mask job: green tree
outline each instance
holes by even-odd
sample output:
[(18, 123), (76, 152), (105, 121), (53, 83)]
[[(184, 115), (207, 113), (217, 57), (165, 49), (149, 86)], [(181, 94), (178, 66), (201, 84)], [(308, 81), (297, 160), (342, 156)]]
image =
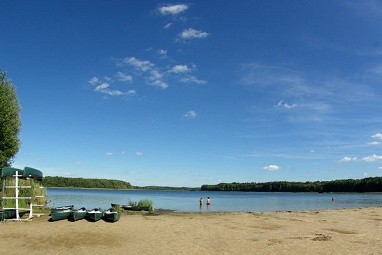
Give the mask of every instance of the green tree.
[(5, 78), (5, 72), (0, 70), (0, 168), (11, 165), (14, 156), (15, 156), (19, 149), (20, 142), (18, 136), (20, 129), (21, 125), (20, 116), (19, 118), (20, 108), (17, 96), (16, 91), (11, 82)]

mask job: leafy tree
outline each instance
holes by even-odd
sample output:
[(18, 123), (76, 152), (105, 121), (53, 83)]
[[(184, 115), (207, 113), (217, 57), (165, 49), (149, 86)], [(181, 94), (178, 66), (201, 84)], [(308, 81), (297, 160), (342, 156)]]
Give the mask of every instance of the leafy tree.
[(20, 109), (17, 96), (16, 91), (11, 82), (5, 78), (5, 73), (0, 70), (0, 168), (11, 165), (13, 158), (19, 149), (20, 142), (18, 136), (21, 127), (21, 123), (19, 115)]
[(83, 188), (93, 188), (116, 189), (132, 189), (131, 183), (120, 180), (103, 179), (85, 178), (74, 178), (54, 176), (47, 176), (42, 180), (42, 185), (46, 187), (60, 187)]
[(355, 179), (341, 180), (327, 181), (305, 182), (284, 182), (250, 183), (222, 183), (214, 185), (202, 185), (200, 190), (213, 191), (242, 191), (265, 192), (382, 192), (382, 177), (371, 177), (363, 179)]

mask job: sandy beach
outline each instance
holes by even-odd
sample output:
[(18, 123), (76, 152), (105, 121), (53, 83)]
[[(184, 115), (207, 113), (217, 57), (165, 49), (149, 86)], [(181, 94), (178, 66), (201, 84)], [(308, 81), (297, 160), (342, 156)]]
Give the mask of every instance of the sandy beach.
[(343, 254), (382, 254), (382, 206), (377, 208), (347, 209), (323, 211), (289, 212), (246, 213), (166, 213), (149, 215), (145, 214), (123, 214), (119, 222), (111, 223), (101, 221), (93, 223), (85, 220), (74, 222), (65, 221), (49, 222), (49, 216), (45, 215), (35, 218), (30, 222), (10, 222), (0, 223), (0, 254), (188, 254)]

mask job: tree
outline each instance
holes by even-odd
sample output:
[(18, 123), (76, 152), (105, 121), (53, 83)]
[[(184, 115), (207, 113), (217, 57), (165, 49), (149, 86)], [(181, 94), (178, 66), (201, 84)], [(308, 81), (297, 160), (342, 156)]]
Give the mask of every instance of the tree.
[(20, 108), (17, 96), (16, 91), (14, 87), (10, 81), (5, 78), (6, 74), (0, 70), (0, 168), (6, 167), (11, 165), (13, 159), (19, 149), (20, 142), (18, 136), (20, 129), (21, 125), (20, 116), (19, 118)]

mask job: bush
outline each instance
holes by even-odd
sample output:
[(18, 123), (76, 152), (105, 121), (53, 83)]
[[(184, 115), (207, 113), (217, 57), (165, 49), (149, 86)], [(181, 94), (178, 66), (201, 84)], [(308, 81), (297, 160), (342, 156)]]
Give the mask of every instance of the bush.
[(149, 209), (147, 210), (152, 211), (154, 210), (154, 206), (152, 200), (147, 199), (143, 199), (138, 202), (138, 207), (142, 209)]

